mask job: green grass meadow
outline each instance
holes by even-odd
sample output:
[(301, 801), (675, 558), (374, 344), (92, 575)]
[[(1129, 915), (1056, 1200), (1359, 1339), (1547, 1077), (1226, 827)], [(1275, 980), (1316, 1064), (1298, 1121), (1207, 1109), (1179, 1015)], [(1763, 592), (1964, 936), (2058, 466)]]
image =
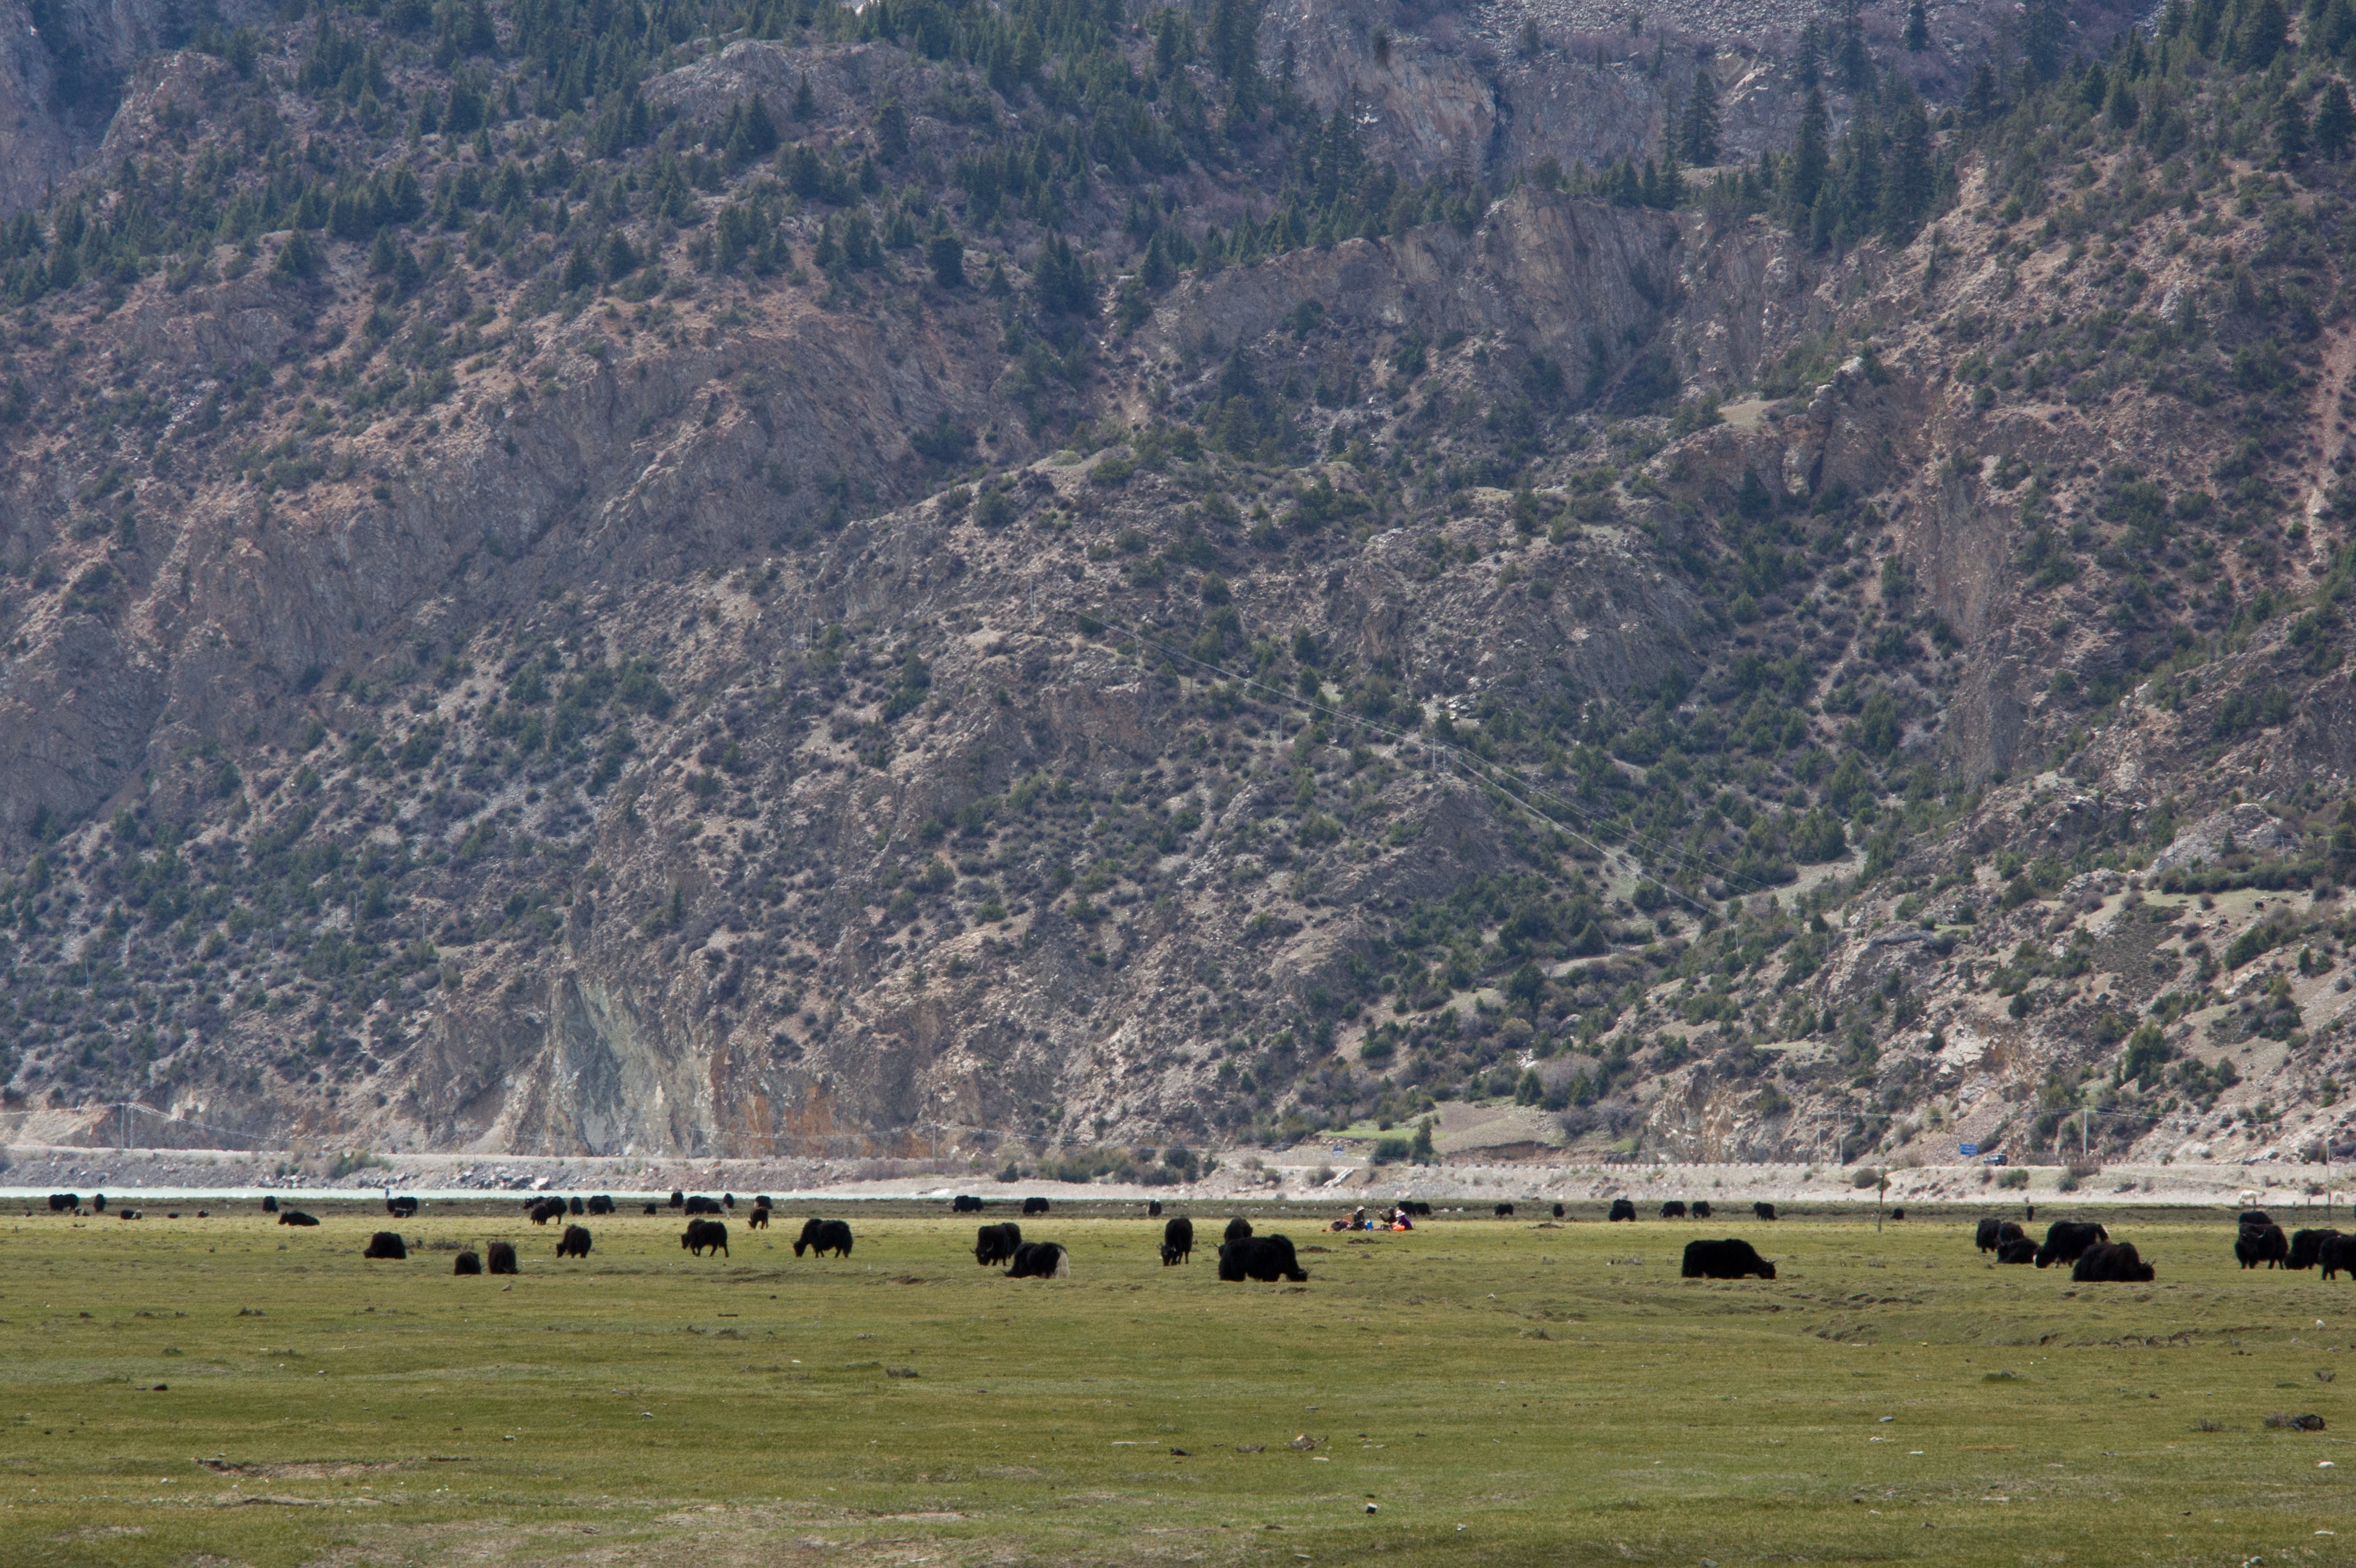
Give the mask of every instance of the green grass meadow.
[[(971, 1263), (972, 1218), (838, 1208), (860, 1237), (849, 1262), (793, 1258), (798, 1208), (764, 1235), (731, 1215), (733, 1258), (690, 1259), (675, 1216), (598, 1218), (590, 1261), (559, 1263), (554, 1237), (508, 1205), (433, 1205), (398, 1228), (410, 1238), (517, 1240), (520, 1277), (454, 1278), (447, 1251), (368, 1263), (358, 1253), (381, 1216), (326, 1207), (319, 1230), (281, 1229), (249, 1203), (216, 1206), (211, 1219), (0, 1219), (0, 1563), (11, 1565), (1020, 1563), (2342, 1563), (2356, 1546), (2355, 1284), (2234, 1268), (2228, 1217), (2156, 1211), (2104, 1217), (2159, 1266), (2156, 1285), (2074, 1287), (2062, 1272), (1987, 1266), (1962, 1214), (1875, 1227), (1869, 1216), (1617, 1224), (1440, 1219), (1411, 1234), (1345, 1239), (1304, 1218), (1259, 1221), (1303, 1246), (1307, 1286), (1219, 1284), (1208, 1245), (1183, 1269), (1158, 1264), (1159, 1220), (1062, 1212), (1023, 1225), (1072, 1249), (1070, 1280), (1012, 1282)], [(1683, 1242), (1729, 1233), (1751, 1238), (1780, 1268), (1774, 1283), (1680, 1281)], [(2325, 1416), (2320, 1434), (2266, 1427), (2272, 1412)], [(1227, 1212), (1194, 1211), (1206, 1241)]]

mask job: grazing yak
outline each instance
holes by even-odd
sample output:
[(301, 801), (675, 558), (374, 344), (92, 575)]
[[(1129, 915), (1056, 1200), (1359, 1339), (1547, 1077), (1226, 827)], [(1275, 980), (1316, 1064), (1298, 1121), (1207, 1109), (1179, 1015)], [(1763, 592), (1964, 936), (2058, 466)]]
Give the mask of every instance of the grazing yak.
[[(80, 1195), (59, 1193), (53, 1193), (48, 1196), (48, 1207), (50, 1213), (72, 1212), (80, 1207)], [(266, 1208), (274, 1209), (274, 1200), (266, 1200)]]
[(750, 1210), (745, 1218), (746, 1229), (768, 1229), (773, 1212), (767, 1206), (759, 1206)]
[(2264, 1264), (2271, 1269), (2287, 1261), (2289, 1242), (2279, 1225), (2269, 1224), (2244, 1226), (2238, 1230), (2233, 1249), (2234, 1255), (2243, 1269), (2253, 1269)]
[(2025, 1237), (2025, 1233), (2019, 1223), (1993, 1217), (1980, 1219), (1976, 1225), (1976, 1242), (1979, 1251), (1984, 1253), (1999, 1251), (2006, 1242)]
[(579, 1225), (567, 1225), (556, 1248), (556, 1255), (560, 1258), (569, 1257), (585, 1259), (592, 1249), (592, 1236), (588, 1229)]
[(1051, 1242), (1025, 1242), (1016, 1248), (1005, 1278), (1068, 1278), (1070, 1273), (1067, 1251), (1062, 1245)]
[(831, 1251), (845, 1259), (851, 1254), (853, 1239), (848, 1222), (809, 1218), (793, 1245), (795, 1256), (801, 1257), (806, 1248), (813, 1249), (820, 1257)]
[(588, 1198), (585, 1206), (587, 1214), (591, 1216), (610, 1215), (616, 1212), (614, 1200), (610, 1196), (597, 1195)]
[(1169, 1219), (1166, 1223), (1161, 1254), (1163, 1266), (1175, 1266), (1190, 1260), (1194, 1239), (1192, 1219), (1183, 1216)]
[(1762, 1259), (1749, 1241), (1731, 1238), (1715, 1240), (1699, 1240), (1689, 1242), (1685, 1249), (1681, 1268), (1681, 1277), (1728, 1280), (1753, 1276), (1771, 1281), (1776, 1278), (1775, 1265)]
[(2340, 1271), (2346, 1270), (2356, 1280), (2356, 1237), (2334, 1236), (2326, 1240), (2319, 1248), (2318, 1259), (2323, 1280), (2333, 1280)]
[(2282, 1265), (2286, 1269), (2303, 1270), (2318, 1266), (2323, 1243), (2342, 1234), (2335, 1230), (2300, 1230), (2291, 1235), (2288, 1253)]
[(1633, 1200), (1624, 1197), (1612, 1200), (1607, 1218), (1608, 1221), (1635, 1221), (1638, 1217)]
[(2151, 1283), (2157, 1272), (2152, 1265), (2140, 1260), (2133, 1243), (2098, 1243), (2088, 1248), (2076, 1262), (2071, 1276), (2074, 1283)]
[(1681, 1201), (1670, 1200), (1661, 1204), (1660, 1218), (1664, 1219), (1683, 1219), (1687, 1217), (1687, 1205)]
[(1711, 1206), (1708, 1200), (1695, 1200), (1690, 1206), (1690, 1215), (1696, 1219), (1708, 1219), (1712, 1217)]
[(514, 1275), (519, 1273), (517, 1255), (513, 1244), (504, 1241), (494, 1241), (487, 1244), (487, 1273), (494, 1275)]
[(1430, 1202), (1425, 1200), (1404, 1200), (1398, 1206), (1403, 1208), (1411, 1216), (1421, 1218), (1429, 1218), (1432, 1211)]
[(457, 1253), (454, 1261), (454, 1275), (466, 1276), (479, 1276), (483, 1272), (483, 1263), (480, 1255), (472, 1250), (466, 1250)]
[(2053, 1221), (2050, 1226), (2045, 1241), (2035, 1253), (2034, 1263), (2040, 1270), (2057, 1262), (2074, 1263), (2090, 1247), (2109, 1241), (2106, 1229), (2097, 1222), (2065, 1221)]
[(418, 1199), (412, 1195), (388, 1196), (386, 1203), (388, 1216), (398, 1218), (409, 1218), (415, 1216), (419, 1206)]
[(681, 1239), (681, 1246), (698, 1257), (703, 1255), (707, 1250), (720, 1255), (726, 1255), (728, 1251), (727, 1228), (723, 1222), (700, 1218), (690, 1220)]
[(991, 1266), (1010, 1261), (1023, 1243), (1020, 1226), (1012, 1222), (1001, 1222), (978, 1227), (975, 1260), (978, 1265)]
[(977, 1196), (966, 1195), (958, 1195), (952, 1198), (952, 1212), (957, 1213), (981, 1212), (984, 1207), (982, 1199)]
[(278, 1222), (281, 1226), (316, 1227), (320, 1222), (316, 1218), (299, 1210), (289, 1209), (280, 1212)]
[(2018, 1235), (2002, 1241), (1997, 1248), (1997, 1262), (2002, 1264), (2030, 1264), (2035, 1262), (2038, 1251), (2037, 1242), (2024, 1235)]
[(657, 1216), (660, 1211), (661, 1206), (654, 1202), (648, 1202), (644, 1205), (643, 1213), (648, 1216)]
[(682, 1209), (687, 1216), (721, 1216), (724, 1210), (718, 1200), (703, 1196), (687, 1197)]
[(362, 1254), (365, 1260), (405, 1261), (408, 1255), (404, 1240), (399, 1233), (391, 1231), (380, 1231), (373, 1233)]
[(1292, 1241), (1280, 1234), (1262, 1237), (1248, 1237), (1222, 1243), (1218, 1254), (1218, 1278), (1224, 1282), (1255, 1281), (1269, 1283), (1280, 1279), (1304, 1283), (1308, 1277), (1298, 1262)]
[(1043, 1197), (1033, 1196), (1025, 1197), (1023, 1201), (1022, 1214), (1026, 1217), (1047, 1213), (1049, 1209), (1049, 1200)]
[(1515, 1215), (1515, 1206), (1511, 1203), (1499, 1203), (1494, 1206), (1494, 1216), (1498, 1218), (1510, 1218)]
[(529, 1217), (534, 1225), (545, 1225), (552, 1220), (565, 1218), (569, 1211), (568, 1207), (563, 1198), (552, 1197), (533, 1202), (529, 1211)]
[(1765, 1221), (1773, 1221), (1777, 1219), (1775, 1206), (1771, 1202), (1758, 1201), (1753, 1204), (1753, 1212), (1756, 1219)]

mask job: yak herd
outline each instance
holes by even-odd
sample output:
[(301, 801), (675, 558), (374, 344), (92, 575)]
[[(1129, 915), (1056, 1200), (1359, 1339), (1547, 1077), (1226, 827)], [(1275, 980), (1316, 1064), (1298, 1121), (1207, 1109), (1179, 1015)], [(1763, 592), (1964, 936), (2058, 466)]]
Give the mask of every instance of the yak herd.
[[(2029, 1238), (2021, 1224), (1991, 1217), (1978, 1220), (1975, 1237), (1979, 1251), (2004, 1264), (2031, 1264), (2041, 1269), (2062, 1262), (2072, 1265), (2072, 1279), (2079, 1283), (2150, 1283), (2156, 1279), (2155, 1265), (2142, 1259), (2132, 1242), (2113, 1242), (2106, 1228), (2096, 1221), (2052, 1221), (2041, 1244)], [(2242, 1268), (2320, 1269), (2323, 1279), (2331, 1280), (2346, 1270), (2356, 1280), (2356, 1239), (2331, 1229), (2302, 1229), (2287, 1235), (2265, 1211), (2250, 1210), (2237, 1215), (2233, 1254)]]
[[(2106, 1226), (2094, 1221), (2052, 1220), (2040, 1244), (2019, 1222), (1988, 1216), (1976, 1222), (1976, 1248), (2000, 1264), (2069, 1265), (2077, 1283), (2150, 1283), (2157, 1272), (2131, 1242), (2113, 1241)], [(2356, 1280), (2356, 1237), (2330, 1229), (2301, 1229), (2287, 1234), (2262, 1210), (2237, 1214), (2233, 1255), (2243, 1268), (2318, 1269), (2327, 1281), (2345, 1271)], [(1230, 1219), (1217, 1246), (1217, 1277), (1224, 1282), (1306, 1282), (1293, 1242), (1283, 1235), (1256, 1235), (1248, 1219)], [(1020, 1224), (1003, 1221), (979, 1226), (972, 1255), (978, 1266), (1003, 1266), (1008, 1278), (1069, 1278), (1071, 1256), (1060, 1243), (1024, 1240)], [(1682, 1278), (1775, 1280), (1776, 1268), (1744, 1240), (1691, 1240), (1683, 1251)], [(680, 1247), (695, 1256), (729, 1256), (727, 1216), (738, 1208), (734, 1193), (715, 1198), (673, 1191), (668, 1206), (687, 1219)], [(792, 1244), (795, 1255), (851, 1257), (854, 1239), (848, 1222), (810, 1217)], [(617, 1212), (612, 1197), (526, 1198), (525, 1213), (536, 1224)], [(457, 1252), (453, 1271), (456, 1275), (514, 1274), (519, 1271), (513, 1243), (496, 1241)], [(1166, 1219), (1159, 1247), (1164, 1266), (1187, 1264), (1194, 1251), (1194, 1221), (1183, 1214)], [(411, 1246), (398, 1231), (373, 1232), (361, 1256), (375, 1261), (405, 1261)], [(584, 1224), (565, 1223), (554, 1251), (560, 1259), (584, 1260), (592, 1252), (593, 1236)], [(317, 1227), (319, 1219), (265, 1196), (262, 1207), (284, 1227)], [(1662, 1219), (1709, 1219), (1710, 1203), (1669, 1200), (1659, 1207)], [(768, 1229), (774, 1205), (764, 1194), (755, 1197), (744, 1218), (748, 1229)], [(416, 1197), (387, 1192), (386, 1211), (394, 1218), (412, 1218), (419, 1208)], [(1612, 1199), (1606, 1220), (1624, 1223), (1639, 1219), (1632, 1198)], [(76, 1194), (51, 1194), (50, 1212), (84, 1214)], [(958, 1196), (951, 1211), (974, 1214), (988, 1208), (979, 1197)], [(1033, 1197), (1022, 1200), (1025, 1219), (1049, 1212), (1048, 1199)], [(1754, 1204), (1755, 1219), (1776, 1219), (1773, 1204)], [(103, 1195), (91, 1200), (91, 1211), (107, 1212)], [(1429, 1215), (1429, 1203), (1410, 1203), (1408, 1212)], [(1511, 1218), (1513, 1205), (1497, 1204), (1498, 1218)], [(1157, 1199), (1148, 1212), (1160, 1218), (1162, 1206)], [(659, 1214), (662, 1206), (649, 1201), (646, 1213)], [(116, 1208), (126, 1219), (140, 1211)]]

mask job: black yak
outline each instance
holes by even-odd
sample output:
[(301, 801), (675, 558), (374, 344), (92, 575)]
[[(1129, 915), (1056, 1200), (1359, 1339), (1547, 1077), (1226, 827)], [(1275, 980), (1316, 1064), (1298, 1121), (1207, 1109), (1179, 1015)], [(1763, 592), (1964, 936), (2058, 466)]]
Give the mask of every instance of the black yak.
[(1238, 1216), (1231, 1219), (1225, 1229), (1223, 1239), (1228, 1241), (1248, 1239), (1254, 1235), (1253, 1229), (1248, 1219)]
[(1607, 1221), (1635, 1221), (1638, 1217), (1633, 1200), (1624, 1197), (1612, 1200), (1607, 1217)]
[(831, 1251), (845, 1259), (851, 1254), (853, 1237), (846, 1221), (809, 1218), (792, 1246), (797, 1258), (802, 1256), (806, 1248), (812, 1249), (821, 1257)]
[(1023, 1198), (1022, 1212), (1026, 1217), (1049, 1212), (1049, 1200), (1043, 1197), (1033, 1196)]
[(2245, 1226), (2238, 1230), (2233, 1252), (2242, 1268), (2252, 1269), (2264, 1264), (2269, 1268), (2278, 1266), (2287, 1260), (2289, 1250), (2288, 1240), (2279, 1225), (2270, 1224)]
[(2074, 1263), (2091, 1246), (2109, 1241), (2106, 1230), (2096, 1222), (2053, 1221), (2050, 1226), (2044, 1244), (2037, 1250), (2034, 1260), (2036, 1266), (2042, 1269), (2057, 1262)]
[(746, 1229), (766, 1229), (769, 1227), (772, 1210), (765, 1205), (751, 1208), (745, 1217)]
[(487, 1272), (494, 1275), (513, 1275), (519, 1273), (517, 1255), (513, 1244), (504, 1241), (493, 1241), (487, 1245)]
[(1023, 1241), (1020, 1226), (1012, 1222), (1001, 1222), (978, 1227), (975, 1260), (978, 1265), (990, 1266), (1012, 1260)]
[(1776, 1278), (1774, 1264), (1762, 1259), (1749, 1241), (1732, 1238), (1715, 1240), (1697, 1240), (1687, 1243), (1681, 1267), (1681, 1277), (1728, 1280), (1753, 1276), (1771, 1281)]
[(585, 1207), (587, 1214), (591, 1216), (610, 1215), (616, 1211), (614, 1201), (610, 1196), (599, 1195), (588, 1197)]
[(568, 1257), (585, 1259), (591, 1251), (592, 1236), (587, 1228), (577, 1225), (567, 1225), (556, 1248), (556, 1254), (560, 1259)]
[(2035, 1241), (2025, 1235), (2017, 1235), (2002, 1241), (1997, 1250), (1997, 1262), (2004, 1264), (2030, 1264), (2035, 1262), (2038, 1247)]
[(682, 1236), (681, 1246), (698, 1257), (703, 1255), (707, 1250), (720, 1255), (726, 1255), (728, 1251), (727, 1227), (721, 1221), (699, 1218), (690, 1220)]
[(362, 1254), (365, 1260), (406, 1261), (407, 1250), (403, 1238), (396, 1231), (379, 1231), (373, 1233)]
[(1050, 1242), (1025, 1242), (1016, 1248), (1005, 1278), (1069, 1278), (1068, 1254), (1062, 1245)]
[(957, 1213), (981, 1212), (984, 1207), (983, 1200), (977, 1196), (960, 1195), (952, 1198), (952, 1212)]
[(483, 1272), (483, 1263), (480, 1255), (472, 1250), (466, 1250), (457, 1253), (454, 1261), (454, 1275), (467, 1276), (479, 1276)]
[(303, 1211), (289, 1209), (280, 1212), (278, 1223), (284, 1226), (305, 1227), (317, 1227), (320, 1222), (317, 1219)]
[(1777, 1216), (1775, 1206), (1771, 1202), (1758, 1201), (1753, 1204), (1753, 1212), (1756, 1219), (1766, 1221), (1776, 1221)]
[(683, 1206), (683, 1211), (688, 1216), (721, 1216), (724, 1210), (718, 1200), (701, 1195), (688, 1197)]
[(1690, 1215), (1696, 1219), (1708, 1219), (1712, 1217), (1711, 1204), (1707, 1200), (1695, 1200), (1690, 1207)]
[(2071, 1276), (2074, 1283), (2149, 1283), (2154, 1280), (2156, 1272), (2152, 1264), (2141, 1261), (2133, 1243), (2098, 1243), (2089, 1247), (2077, 1260)]
[(2299, 1230), (2291, 1236), (2288, 1253), (2282, 1266), (2293, 1270), (2303, 1270), (2317, 1266), (2324, 1242), (2342, 1233), (2331, 1229), (2314, 1230)]
[(1683, 1201), (1670, 1200), (1661, 1204), (1660, 1218), (1664, 1219), (1683, 1219), (1687, 1216), (1687, 1206)]
[(1181, 1216), (1167, 1219), (1161, 1252), (1163, 1266), (1175, 1266), (1190, 1260), (1194, 1237), (1191, 1219)]
[(1257, 1281), (1269, 1283), (1280, 1279), (1304, 1283), (1308, 1277), (1297, 1262), (1293, 1242), (1280, 1234), (1262, 1237), (1248, 1237), (1223, 1243), (1218, 1252), (1218, 1278), (1225, 1282)]

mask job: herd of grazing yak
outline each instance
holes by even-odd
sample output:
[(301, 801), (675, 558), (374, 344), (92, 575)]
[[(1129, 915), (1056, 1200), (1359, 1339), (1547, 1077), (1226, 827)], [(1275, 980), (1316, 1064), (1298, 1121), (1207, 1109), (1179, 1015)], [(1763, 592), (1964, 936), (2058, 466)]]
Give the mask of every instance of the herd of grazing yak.
[[(2113, 1242), (2104, 1225), (2093, 1221), (2053, 1220), (2040, 1245), (2017, 1222), (1990, 1217), (1976, 1221), (1976, 1244), (2001, 1264), (2070, 1265), (2077, 1283), (2150, 1283), (2157, 1272), (2131, 1242)], [(2345, 1271), (2356, 1281), (2356, 1238), (2330, 1229), (2301, 1229), (2288, 1235), (2262, 1210), (2239, 1213), (2233, 1252), (2243, 1268), (2319, 1269), (2326, 1281)], [(1248, 1219), (1229, 1219), (1217, 1250), (1217, 1277), (1226, 1282), (1307, 1282), (1291, 1240), (1281, 1235), (1258, 1236)], [(1055, 1241), (1026, 1241), (1017, 1222), (980, 1225), (973, 1254), (980, 1266), (1004, 1264), (1007, 1278), (1069, 1278), (1069, 1251)], [(1691, 1240), (1683, 1251), (1682, 1278), (1775, 1280), (1776, 1268), (1744, 1240)], [(674, 1190), (668, 1206), (688, 1218), (681, 1248), (698, 1256), (728, 1256), (729, 1228), (720, 1216), (737, 1209), (734, 1193), (716, 1199)], [(795, 1255), (850, 1257), (854, 1239), (847, 1221), (809, 1218), (792, 1245)], [(533, 1223), (616, 1213), (611, 1196), (536, 1197), (524, 1201)], [(519, 1265), (513, 1243), (494, 1241), (456, 1253), (454, 1274), (516, 1274)], [(1194, 1251), (1194, 1221), (1181, 1215), (1166, 1220), (1160, 1252), (1165, 1267), (1186, 1263)], [(369, 1260), (406, 1260), (409, 1247), (400, 1232), (374, 1232), (362, 1254)], [(555, 1249), (559, 1259), (586, 1259), (593, 1237), (584, 1225), (566, 1223)], [(47, 1199), (50, 1213), (107, 1213), (108, 1198), (98, 1194), (85, 1211), (79, 1195), (59, 1192)], [(318, 1219), (266, 1197), (261, 1207), (283, 1226), (316, 1227)], [(1712, 1218), (1709, 1202), (1662, 1203), (1661, 1219)], [(773, 1200), (757, 1195), (744, 1217), (747, 1229), (768, 1229)], [(414, 1216), (419, 1199), (386, 1193), (387, 1211), (396, 1219)], [(1639, 1219), (1633, 1199), (1613, 1199), (1607, 1220), (1630, 1223)], [(979, 1197), (958, 1196), (951, 1201), (954, 1213), (980, 1212), (988, 1207)], [(1048, 1212), (1048, 1199), (1031, 1196), (1021, 1206), (1025, 1218)], [(1772, 1203), (1754, 1203), (1753, 1218), (1770, 1222), (1778, 1218)], [(1402, 1204), (1402, 1216), (1430, 1215), (1429, 1202)], [(116, 1207), (123, 1219), (145, 1218), (141, 1210)], [(1498, 1203), (1497, 1218), (1514, 1217), (1514, 1204)], [(658, 1216), (665, 1206), (647, 1201), (644, 1213)], [(1160, 1218), (1162, 1205), (1151, 1201), (1148, 1215)], [(1554, 1218), (1565, 1218), (1565, 1205), (1555, 1203)]]

